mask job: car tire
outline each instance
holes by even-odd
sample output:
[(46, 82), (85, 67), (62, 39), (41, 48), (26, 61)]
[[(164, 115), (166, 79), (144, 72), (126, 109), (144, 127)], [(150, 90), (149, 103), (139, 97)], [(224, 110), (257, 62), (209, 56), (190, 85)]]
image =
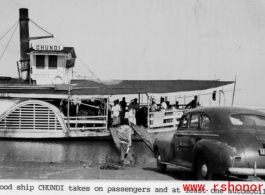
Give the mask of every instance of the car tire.
[(209, 163), (208, 157), (204, 154), (200, 156), (197, 164), (197, 170), (196, 168), (197, 178), (199, 180), (214, 180), (214, 175), (211, 170), (211, 166), (210, 168)]
[(161, 162), (162, 160), (161, 156), (160, 151), (158, 151), (156, 156), (157, 170), (158, 172), (163, 173), (166, 171), (167, 165), (166, 164), (162, 164)]

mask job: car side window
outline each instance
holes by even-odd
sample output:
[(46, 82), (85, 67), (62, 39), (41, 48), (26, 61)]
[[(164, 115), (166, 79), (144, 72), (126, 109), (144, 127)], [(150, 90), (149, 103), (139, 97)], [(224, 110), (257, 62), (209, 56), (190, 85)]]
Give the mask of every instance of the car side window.
[(201, 129), (207, 130), (210, 129), (211, 125), (210, 119), (206, 116), (202, 115), (201, 116)]
[(230, 116), (231, 123), (235, 126), (250, 126), (254, 127), (256, 126), (265, 127), (265, 117), (256, 115), (246, 114), (235, 114)]
[(180, 128), (184, 128), (184, 129), (188, 127), (188, 116), (184, 116), (186, 117), (182, 117), (184, 118), (182, 119)]
[(243, 120), (241, 114), (236, 114), (238, 115), (234, 115), (230, 116), (231, 123), (236, 126), (242, 126), (243, 124)]
[(197, 129), (198, 127), (199, 122), (199, 118), (197, 114), (195, 115), (191, 115), (190, 120), (190, 129)]

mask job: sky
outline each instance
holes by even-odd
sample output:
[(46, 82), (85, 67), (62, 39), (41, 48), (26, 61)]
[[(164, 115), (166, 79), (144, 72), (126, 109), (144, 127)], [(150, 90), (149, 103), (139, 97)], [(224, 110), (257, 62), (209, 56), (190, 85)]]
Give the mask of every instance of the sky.
[[(179, 79), (200, 80), (209, 80), (234, 81), (237, 75), (236, 90), (234, 104), (241, 106), (251, 106), (257, 108), (265, 108), (264, 98), (265, 92), (264, 86), (265, 80), (265, 1), (261, 0), (250, 1), (246, 0), (131, 0), (0, 0), (0, 39), (18, 20), (19, 8), (29, 8), (29, 18), (47, 31), (54, 35), (54, 39), (44, 39), (30, 42), (34, 45), (40, 44), (53, 45), (60, 45), (74, 47), (78, 58), (75, 68), (76, 74), (92, 77), (91, 71), (100, 79), (135, 80), (175, 80)], [(5, 52), (5, 48), (13, 32), (14, 27), (0, 42), (0, 76), (18, 77), (16, 62), (20, 59), (19, 46), (19, 27), (15, 32)], [(186, 93), (190, 98), (185, 101), (191, 100), (193, 95), (197, 93), (205, 97), (204, 104), (218, 104), (218, 101), (211, 103), (210, 96), (213, 89), (207, 91)], [(233, 85), (224, 87), (226, 101), (227, 105), (231, 105)], [(30, 37), (48, 35), (30, 23)], [(185, 94), (176, 94), (174, 98), (178, 97)]]

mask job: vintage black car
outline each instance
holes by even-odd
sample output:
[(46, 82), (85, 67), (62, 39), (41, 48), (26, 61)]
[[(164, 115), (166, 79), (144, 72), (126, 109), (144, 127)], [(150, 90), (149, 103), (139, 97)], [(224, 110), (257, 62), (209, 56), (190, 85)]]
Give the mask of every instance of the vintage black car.
[(154, 153), (157, 160), (157, 168), (159, 172), (164, 172), (169, 164), (177, 165), (183, 167), (195, 172), (198, 180), (213, 180), (221, 175), (231, 175), (246, 178), (251, 175), (261, 177), (263, 180), (265, 176), (265, 113), (258, 111), (244, 108), (234, 107), (199, 107), (201, 108), (192, 109), (183, 114), (178, 127), (171, 140), (156, 140), (154, 144)]

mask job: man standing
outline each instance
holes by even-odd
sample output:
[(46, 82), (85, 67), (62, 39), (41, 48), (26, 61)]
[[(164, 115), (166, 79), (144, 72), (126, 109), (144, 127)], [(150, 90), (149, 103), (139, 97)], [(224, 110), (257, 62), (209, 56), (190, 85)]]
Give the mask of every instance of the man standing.
[(114, 101), (114, 106), (112, 107), (113, 119), (112, 125), (115, 126), (119, 125), (120, 123), (120, 114), (121, 110), (120, 105), (119, 105), (117, 100)]
[(201, 106), (200, 105), (197, 100), (197, 96), (194, 96), (194, 99), (188, 104), (187, 104), (185, 108), (196, 108), (197, 106)]
[(152, 98), (152, 102), (150, 106), (150, 111), (153, 112), (157, 110), (157, 105), (154, 98)]
[(121, 118), (120, 116), (121, 120), (121, 124), (124, 124), (125, 113), (126, 111), (127, 102), (125, 100), (125, 96), (124, 98), (123, 96), (122, 101), (120, 101), (121, 109)]
[(125, 166), (125, 160), (127, 160), (129, 161), (131, 166), (133, 165), (133, 158), (132, 154), (129, 154), (130, 150), (132, 144), (131, 135), (133, 131), (131, 127), (127, 124), (121, 126), (116, 129), (118, 136), (121, 142), (120, 149), (120, 160), (123, 165), (124, 168)]
[(135, 112), (134, 100), (133, 98), (130, 102), (130, 103), (128, 107), (128, 117), (129, 125), (132, 126), (132, 124), (136, 125), (136, 121), (135, 114), (136, 110)]
[(164, 102), (164, 98), (161, 98), (161, 110), (165, 110), (164, 111), (167, 109), (167, 105), (165, 101)]
[(137, 103), (138, 99), (136, 97), (134, 100), (134, 105), (133, 103), (135, 111), (136, 123), (137, 125), (139, 122), (139, 110), (140, 106), (138, 102)]

